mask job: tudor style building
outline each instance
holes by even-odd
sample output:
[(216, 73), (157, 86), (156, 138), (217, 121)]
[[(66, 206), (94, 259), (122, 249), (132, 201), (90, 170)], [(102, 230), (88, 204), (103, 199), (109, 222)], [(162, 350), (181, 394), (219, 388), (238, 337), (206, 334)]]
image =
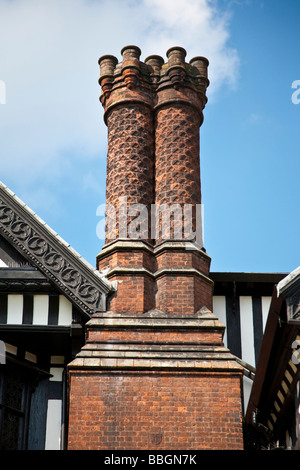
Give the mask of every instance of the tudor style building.
[[(0, 182), (0, 449), (244, 449), (299, 448), (299, 324), (300, 268), (291, 273), (210, 273), (210, 258), (195, 235), (197, 218), (194, 211), (188, 240), (174, 237), (183, 228), (175, 218), (171, 220), (171, 230), (167, 238), (161, 230), (155, 240), (148, 230), (143, 237), (127, 237), (127, 229), (134, 220), (134, 213), (127, 219), (125, 238), (122, 210), (115, 213), (115, 227), (108, 212), (105, 244), (92, 267), (63, 240), (5, 185)], [(208, 60), (199, 56), (186, 63), (184, 49), (176, 47), (167, 52), (167, 63), (159, 56), (151, 56), (141, 63), (139, 47), (127, 46), (122, 51), (122, 62), (109, 55), (100, 59), (101, 100), (108, 130), (107, 185), (107, 204), (119, 209), (119, 202), (144, 207), (172, 205), (195, 208), (201, 201), (199, 134), (206, 98)], [(151, 227), (151, 221), (138, 219), (143, 229)]]

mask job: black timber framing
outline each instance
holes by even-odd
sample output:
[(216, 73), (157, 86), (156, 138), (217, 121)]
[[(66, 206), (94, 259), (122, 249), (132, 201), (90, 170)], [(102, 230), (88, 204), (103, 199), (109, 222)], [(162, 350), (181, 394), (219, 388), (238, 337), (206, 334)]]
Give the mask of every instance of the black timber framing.
[(232, 353), (239, 357), (242, 355), (240, 306), (239, 296), (252, 296), (253, 327), (255, 354), (255, 360), (258, 360), (263, 333), (262, 296), (272, 297), (274, 286), (287, 275), (284, 273), (239, 273), (213, 272), (209, 274), (214, 283), (214, 296), (222, 295), (226, 297), (226, 327), (228, 347)]

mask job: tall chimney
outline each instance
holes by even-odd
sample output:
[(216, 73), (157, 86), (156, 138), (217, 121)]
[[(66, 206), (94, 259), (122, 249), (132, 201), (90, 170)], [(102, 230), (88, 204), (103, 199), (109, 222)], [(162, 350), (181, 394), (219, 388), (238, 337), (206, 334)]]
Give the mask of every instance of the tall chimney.
[[(204, 58), (192, 59), (188, 65), (185, 61), (186, 51), (180, 47), (173, 47), (167, 51), (168, 62), (162, 67), (160, 78), (156, 92), (156, 100), (154, 109), (155, 129), (155, 204), (158, 214), (156, 221), (157, 233), (156, 242), (156, 258), (158, 266), (163, 275), (157, 277), (156, 302), (157, 308), (170, 313), (194, 313), (204, 306), (212, 310), (212, 283), (209, 278), (210, 259), (206, 254), (202, 244), (201, 193), (199, 147), (199, 130), (203, 120), (203, 110), (207, 101), (206, 90), (209, 83), (207, 77), (208, 60)], [(173, 216), (169, 224), (167, 215)]]
[(154, 278), (148, 274), (148, 269), (153, 270), (153, 263), (149, 230), (151, 225), (151, 206), (154, 202), (154, 130), (153, 113), (154, 91), (149, 67), (139, 60), (141, 52), (137, 46), (127, 46), (122, 49), (122, 62), (118, 63), (114, 57), (106, 56), (99, 59), (100, 71), (100, 83), (102, 90), (100, 100), (104, 108), (104, 119), (108, 129), (107, 177), (106, 186), (106, 234), (105, 247), (96, 260), (99, 270), (110, 269), (108, 276), (111, 281), (118, 281), (118, 290), (111, 300), (109, 308), (113, 311), (142, 313), (154, 307)]
[(203, 121), (203, 110), (207, 101), (206, 90), (209, 83), (207, 76), (208, 60), (202, 57), (193, 58), (189, 64), (185, 62), (186, 52), (182, 47), (171, 48), (167, 53), (167, 63), (159, 56), (149, 56), (144, 63), (140, 61), (141, 50), (134, 45), (122, 48), (122, 62), (111, 56), (105, 56), (99, 59), (100, 68), (101, 102), (104, 108), (104, 119), (108, 128), (106, 241), (105, 246), (96, 259), (99, 270), (109, 269), (108, 278), (119, 283), (118, 291), (110, 300), (109, 309), (114, 311), (143, 313), (154, 308), (173, 314), (194, 313), (204, 306), (212, 310), (212, 294), (213, 284), (209, 277), (210, 259), (202, 245), (201, 194), (199, 148), (199, 129)]
[(99, 59), (100, 69), (101, 100), (108, 130), (107, 181), (107, 228), (105, 244), (97, 258), (98, 269), (105, 270), (107, 278), (117, 284), (116, 292), (110, 298), (105, 312), (95, 312), (86, 325), (86, 343), (69, 367), (70, 398), (68, 444), (69, 449), (157, 450), (242, 449), (241, 386), (243, 370), (223, 344), (224, 327), (212, 312), (213, 283), (209, 277), (210, 260), (198, 236), (199, 215), (197, 211), (201, 202), (199, 150), (199, 129), (203, 121), (203, 110), (206, 103), (207, 74), (208, 60), (199, 56), (186, 63), (186, 51), (178, 46), (167, 51), (167, 62), (154, 54), (141, 63), (139, 47), (127, 46), (122, 51), (122, 63), (110, 55)]
[[(149, 208), (154, 199), (154, 136), (152, 110), (153, 106), (153, 94), (150, 79), (147, 68), (139, 60), (141, 52), (137, 46), (127, 46), (121, 50), (123, 60), (119, 65), (114, 57), (106, 56), (99, 59), (100, 71), (100, 77), (99, 82), (102, 88), (102, 94), (100, 99), (104, 108), (104, 117), (108, 130), (107, 176), (106, 189), (106, 204), (115, 209), (116, 227), (107, 220), (106, 244), (116, 239), (128, 239), (128, 225), (130, 221), (126, 220), (128, 210), (134, 204), (142, 204)], [(144, 239), (148, 240), (148, 233), (143, 233)], [(111, 233), (112, 229), (116, 228), (116, 233)], [(108, 218), (113, 214), (107, 213)]]

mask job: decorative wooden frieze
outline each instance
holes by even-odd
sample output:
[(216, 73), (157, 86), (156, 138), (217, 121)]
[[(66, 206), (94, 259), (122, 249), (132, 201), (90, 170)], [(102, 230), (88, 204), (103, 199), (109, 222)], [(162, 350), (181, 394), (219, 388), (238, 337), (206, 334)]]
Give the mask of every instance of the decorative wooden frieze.
[(106, 307), (106, 297), (113, 289), (112, 285), (107, 281), (101, 273), (95, 270), (82, 258), (63, 240), (5, 186), (0, 183), (0, 232), (17, 250), (46, 276), (63, 293), (83, 312), (90, 315), (96, 311), (104, 311)]

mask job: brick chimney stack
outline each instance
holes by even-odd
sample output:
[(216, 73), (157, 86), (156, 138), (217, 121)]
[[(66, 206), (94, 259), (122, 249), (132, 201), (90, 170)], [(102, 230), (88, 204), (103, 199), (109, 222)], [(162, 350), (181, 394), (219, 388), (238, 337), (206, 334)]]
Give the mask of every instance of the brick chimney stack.
[[(160, 56), (149, 56), (144, 63), (140, 61), (141, 50), (135, 46), (128, 46), (122, 49), (122, 62), (118, 63), (116, 57), (106, 56), (99, 59), (100, 68), (101, 102), (104, 108), (104, 118), (108, 128), (107, 187), (106, 245), (98, 257), (99, 270), (109, 269), (108, 279), (119, 282), (118, 290), (110, 302), (109, 309), (114, 311), (143, 313), (154, 308), (171, 313), (194, 313), (202, 307), (212, 308), (212, 283), (209, 278), (210, 259), (202, 248), (201, 215), (201, 195), (199, 149), (199, 129), (203, 121), (203, 110), (207, 101), (206, 90), (209, 83), (207, 77), (208, 60), (200, 57), (191, 60), (188, 65), (185, 61), (186, 51), (180, 47), (171, 48), (167, 53), (167, 64)], [(136, 220), (139, 224), (139, 230), (132, 233), (131, 228), (136, 228)], [(194, 246), (189, 242), (195, 242), (197, 234), (199, 244)], [(134, 209), (143, 207), (143, 212)], [(128, 298), (129, 289), (132, 297)]]
[[(155, 129), (155, 208), (160, 211), (162, 221), (165, 213), (174, 207), (173, 226), (171, 223), (171, 236), (168, 240), (163, 227), (156, 240), (156, 262), (159, 270), (164, 270), (164, 276), (157, 276), (156, 307), (170, 313), (196, 313), (203, 305), (212, 310), (212, 284), (209, 279), (210, 259), (202, 248), (202, 239), (198, 248), (186, 245), (187, 241), (196, 242), (194, 234), (202, 226), (199, 216), (201, 197), (199, 146), (199, 130), (203, 120), (203, 110), (207, 101), (206, 89), (209, 83), (207, 77), (208, 60), (203, 58), (193, 59), (188, 65), (185, 61), (186, 51), (178, 46), (167, 51), (168, 62), (162, 67), (157, 89), (154, 111)], [(157, 226), (161, 226), (157, 217)], [(165, 229), (169, 229), (168, 223)]]
[(209, 277), (210, 259), (201, 243), (201, 219), (199, 236), (199, 206), (201, 202), (199, 147), (199, 130), (202, 123), (206, 97), (208, 60), (199, 56), (186, 63), (186, 50), (178, 46), (168, 50), (166, 64), (160, 56), (150, 56), (143, 63), (140, 59), (141, 51), (136, 45), (123, 48), (121, 62), (111, 55), (99, 58), (100, 71), (101, 101), (108, 130), (106, 239), (104, 247), (97, 257), (97, 268), (107, 272), (106, 277), (117, 284), (116, 292), (109, 298), (106, 312), (95, 312), (86, 325), (86, 344), (69, 366), (70, 400), (69, 449), (242, 449), (241, 391), (242, 369), (223, 344), (224, 327), (212, 312), (213, 283)]

